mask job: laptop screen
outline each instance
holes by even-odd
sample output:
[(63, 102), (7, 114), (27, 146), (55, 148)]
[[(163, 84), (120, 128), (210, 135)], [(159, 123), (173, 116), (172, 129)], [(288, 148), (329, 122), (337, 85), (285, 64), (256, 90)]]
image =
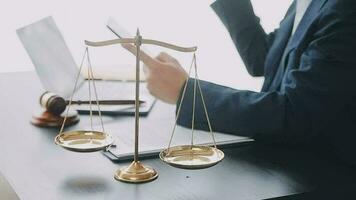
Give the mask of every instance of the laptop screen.
[[(52, 17), (46, 17), (46, 18), (17, 30), (17, 34), (31, 59), (33, 64), (45, 90), (50, 91), (64, 97), (69, 97), (72, 93), (77, 75), (79, 70), (65, 42), (63, 37), (55, 23)], [(84, 78), (80, 76), (78, 82), (78, 87), (84, 82)]]

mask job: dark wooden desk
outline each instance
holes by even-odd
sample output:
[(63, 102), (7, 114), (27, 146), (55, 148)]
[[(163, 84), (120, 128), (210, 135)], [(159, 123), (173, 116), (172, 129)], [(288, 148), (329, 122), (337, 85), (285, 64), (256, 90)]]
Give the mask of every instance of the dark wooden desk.
[[(113, 172), (123, 164), (114, 164), (100, 153), (83, 154), (68, 152), (55, 145), (53, 140), (58, 130), (42, 129), (33, 126), (28, 122), (37, 105), (38, 97), (42, 91), (40, 84), (33, 72), (15, 73), (0, 74), (0, 94), (1, 98), (0, 111), (0, 169), (21, 199), (121, 199), (200, 199), (264, 199), (311, 191), (318, 189), (347, 185), (356, 181), (356, 174), (354, 170), (345, 166), (319, 157), (311, 153), (289, 148), (254, 145), (229, 149), (225, 149), (226, 159), (220, 164), (210, 169), (194, 171), (182, 170), (167, 166), (158, 159), (144, 160), (159, 172), (159, 178), (153, 182), (137, 185), (118, 182), (113, 179)], [(105, 117), (104, 121), (117, 124), (117, 128), (123, 130), (128, 126), (132, 126), (133, 117)], [(149, 120), (163, 114), (168, 114), (165, 110), (170, 110), (171, 106), (158, 102), (148, 117), (141, 120)], [(88, 116), (81, 116), (81, 121), (76, 127), (88, 125)]]

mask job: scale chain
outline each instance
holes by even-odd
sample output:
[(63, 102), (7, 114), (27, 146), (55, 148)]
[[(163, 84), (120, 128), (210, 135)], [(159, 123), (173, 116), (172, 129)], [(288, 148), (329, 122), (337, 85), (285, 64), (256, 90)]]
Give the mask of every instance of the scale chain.
[(209, 127), (209, 131), (211, 134), (213, 141), (215, 149), (216, 147), (217, 149), (216, 142), (214, 132), (213, 132), (210, 120), (206, 106), (206, 105), (203, 95), (200, 83), (198, 74), (197, 70), (196, 57), (195, 58), (195, 67), (196, 77), (198, 80), (198, 86), (199, 92), (201, 97), (204, 110), (207, 121), (208, 127)]
[(193, 97), (192, 114), (191, 131), (192, 132), (191, 135), (191, 148), (193, 147), (194, 141), (194, 132), (195, 118), (195, 114), (196, 108), (195, 110), (196, 104), (196, 97), (197, 81), (196, 70), (196, 66), (195, 61), (196, 63), (195, 55), (195, 53), (193, 59), (194, 59), (194, 63), (195, 69), (194, 68), (195, 73), (194, 78), (194, 82)]
[(167, 147), (168, 151), (168, 153), (174, 136), (174, 135), (177, 124), (178, 118), (180, 116), (181, 106), (182, 108), (182, 103), (184, 100), (189, 79), (193, 65), (194, 59), (194, 57), (191, 62), (191, 64), (189, 68), (187, 80), (186, 80), (182, 93), (181, 101), (180, 101), (177, 112), (175, 119), (175, 123), (173, 127), (172, 133), (169, 141), (168, 148)]
[(169, 142), (167, 150), (169, 152), (176, 128), (178, 119), (179, 115), (180, 117), (181, 106), (182, 108), (182, 103), (185, 97), (186, 92), (189, 79), (194, 64), (195, 75), (194, 90), (193, 100), (192, 125), (192, 131), (191, 146), (193, 146), (193, 133), (194, 129), (195, 113), (195, 108), (196, 88), (198, 88), (202, 102), (204, 111), (207, 121), (208, 127), (212, 137), (214, 148), (217, 148), (215, 136), (213, 131), (206, 106), (205, 100), (202, 91), (199, 79), (196, 61), (196, 55), (194, 52), (192, 61), (189, 70), (187, 79), (183, 89), (182, 94), (181, 100), (178, 106), (175, 122)]
[(90, 73), (93, 86), (94, 92), (95, 97), (98, 110), (98, 112), (101, 124), (103, 134), (104, 133), (105, 133), (104, 123), (103, 122), (102, 115), (100, 107), (99, 100), (98, 96), (94, 77), (93, 73), (92, 66), (89, 54), (89, 50), (87, 53), (88, 65), (88, 72), (90, 69)]
[(65, 117), (64, 117), (62, 125), (60, 129), (59, 134), (61, 134), (63, 132), (66, 121), (68, 117), (69, 111), (69, 107), (70, 109), (73, 100), (74, 94), (77, 88), (78, 81), (80, 76), (80, 74), (82, 70), (83, 64), (88, 51), (88, 47), (87, 46), (84, 52), (84, 55), (83, 55), (79, 69), (77, 74), (74, 86), (72, 94), (69, 101), (67, 110), (66, 111)]
[(91, 78), (89, 67), (90, 69), (89, 62), (89, 50), (87, 50), (87, 59), (88, 65), (87, 69), (88, 81), (89, 97), (89, 105), (90, 111), (89, 109), (90, 115), (90, 123), (91, 131), (95, 131), (93, 129), (93, 121), (92, 104), (91, 89), (92, 80), (92, 76)]

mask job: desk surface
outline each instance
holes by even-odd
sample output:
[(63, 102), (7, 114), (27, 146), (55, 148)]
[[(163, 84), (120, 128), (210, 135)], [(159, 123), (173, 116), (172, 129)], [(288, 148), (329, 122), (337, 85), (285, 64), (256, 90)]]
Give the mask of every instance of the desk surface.
[[(135, 185), (118, 182), (113, 179), (113, 172), (124, 164), (114, 164), (100, 153), (83, 154), (66, 151), (55, 145), (53, 140), (58, 130), (49, 129), (43, 129), (32, 126), (28, 121), (37, 105), (38, 97), (42, 91), (40, 84), (33, 72), (25, 72), (23, 73), (14, 73), (0, 74), (0, 94), (1, 98), (0, 111), (0, 170), (7, 179), (21, 199), (119, 199), (221, 199), (264, 199), (310, 191), (326, 187), (347, 185), (355, 182), (356, 172), (348, 167), (317, 156), (312, 153), (290, 148), (265, 146), (255, 144), (247, 146), (228, 149), (225, 150), (226, 158), (221, 164), (209, 169), (192, 171), (177, 169), (166, 165), (158, 159), (145, 160), (144, 162), (154, 167), (159, 173), (159, 178), (155, 181), (148, 183)], [(148, 120), (152, 122), (152, 126), (157, 126), (154, 121), (163, 121), (155, 120), (158, 116), (174, 114), (170, 112), (172, 106), (158, 102), (147, 118), (142, 118), (142, 122)], [(125, 127), (132, 126), (133, 117), (104, 117), (105, 122), (117, 124), (117, 129), (124, 131)], [(81, 121), (76, 127), (88, 125), (88, 116), (81, 116)]]

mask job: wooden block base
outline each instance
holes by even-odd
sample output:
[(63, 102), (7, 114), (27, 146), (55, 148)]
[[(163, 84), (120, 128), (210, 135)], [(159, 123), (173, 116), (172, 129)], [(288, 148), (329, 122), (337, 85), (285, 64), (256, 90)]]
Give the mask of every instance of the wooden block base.
[[(65, 113), (64, 113), (60, 116), (55, 115), (47, 111), (40, 111), (40, 112), (33, 115), (31, 120), (30, 122), (34, 125), (39, 127), (60, 128), (63, 122)], [(77, 124), (79, 121), (78, 112), (76, 111), (70, 111), (67, 118), (65, 125), (67, 128), (67, 126), (71, 126)]]

